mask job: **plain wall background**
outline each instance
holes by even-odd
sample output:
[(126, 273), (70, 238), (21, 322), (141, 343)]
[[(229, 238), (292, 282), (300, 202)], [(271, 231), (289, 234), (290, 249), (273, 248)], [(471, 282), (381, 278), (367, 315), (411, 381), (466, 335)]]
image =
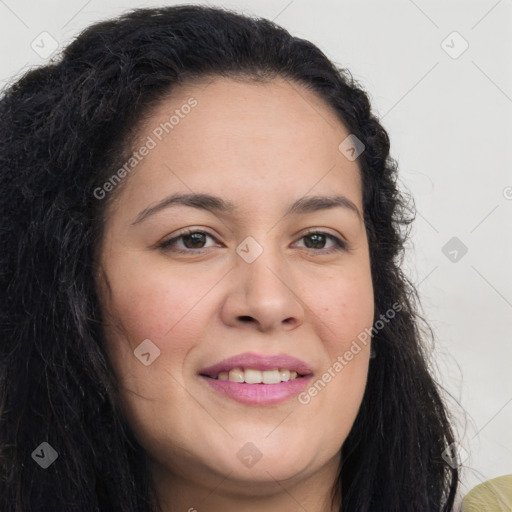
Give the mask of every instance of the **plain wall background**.
[[(401, 181), (413, 196), (418, 210), (404, 268), (419, 288), (425, 316), (436, 333), (434, 352), (440, 382), (467, 412), (467, 419), (451, 399), (450, 406), (456, 416), (461, 445), (469, 454), (463, 465), (461, 495), (484, 480), (512, 473), (512, 341), (512, 159), (512, 3), (508, 0), (453, 1), (399, 0), (385, 1), (237, 0), (208, 3), (271, 19), (295, 35), (310, 40), (322, 49), (338, 66), (347, 67), (370, 94), (373, 106), (390, 136), (392, 156), (399, 162)], [(41, 32), (48, 32), (59, 45), (57, 52), (91, 22), (115, 16), (131, 8), (179, 4), (183, 2), (72, 0), (0, 0), (0, 84), (2, 88), (27, 68), (49, 62), (32, 48), (51, 49), (51, 40)], [(455, 236), (455, 246), (442, 247)], [(468, 248), (462, 256), (460, 241)]]

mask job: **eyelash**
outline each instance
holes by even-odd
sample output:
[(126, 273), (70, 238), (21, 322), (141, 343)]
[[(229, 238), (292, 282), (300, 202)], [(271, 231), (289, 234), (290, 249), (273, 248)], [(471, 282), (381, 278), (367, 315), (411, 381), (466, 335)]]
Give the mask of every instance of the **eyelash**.
[[(185, 253), (195, 252), (201, 254), (207, 249), (178, 249), (175, 247), (171, 247), (173, 243), (186, 236), (193, 234), (203, 234), (208, 236), (215, 240), (214, 236), (207, 232), (199, 230), (191, 229), (161, 243), (158, 247), (167, 251), (174, 252)], [(315, 252), (319, 252), (323, 254), (329, 254), (347, 249), (346, 243), (338, 237), (322, 231), (310, 231), (302, 236), (299, 240), (312, 235), (322, 235), (332, 240), (336, 245), (327, 250), (319, 249), (309, 249)]]

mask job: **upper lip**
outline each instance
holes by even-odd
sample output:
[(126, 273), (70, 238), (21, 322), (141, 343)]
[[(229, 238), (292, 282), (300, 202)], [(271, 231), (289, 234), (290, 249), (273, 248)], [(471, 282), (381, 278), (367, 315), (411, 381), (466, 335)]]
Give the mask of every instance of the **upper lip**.
[(286, 354), (264, 355), (253, 353), (243, 353), (226, 359), (214, 365), (201, 369), (200, 374), (204, 375), (215, 376), (224, 371), (228, 372), (232, 369), (237, 368), (249, 368), (262, 371), (266, 370), (281, 369), (287, 369), (291, 371), (295, 371), (301, 375), (307, 375), (313, 373), (308, 364), (301, 360), (292, 356)]

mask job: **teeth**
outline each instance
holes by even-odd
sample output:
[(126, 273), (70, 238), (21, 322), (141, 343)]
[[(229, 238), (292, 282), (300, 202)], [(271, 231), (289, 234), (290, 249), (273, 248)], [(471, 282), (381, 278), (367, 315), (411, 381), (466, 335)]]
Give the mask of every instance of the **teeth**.
[(212, 377), (221, 380), (229, 380), (234, 382), (243, 383), (256, 384), (260, 383), (267, 384), (275, 384), (286, 381), (296, 379), (298, 375), (296, 371), (291, 371), (287, 369), (277, 369), (262, 371), (249, 368), (245, 369), (235, 368), (227, 372), (220, 372), (217, 377)]

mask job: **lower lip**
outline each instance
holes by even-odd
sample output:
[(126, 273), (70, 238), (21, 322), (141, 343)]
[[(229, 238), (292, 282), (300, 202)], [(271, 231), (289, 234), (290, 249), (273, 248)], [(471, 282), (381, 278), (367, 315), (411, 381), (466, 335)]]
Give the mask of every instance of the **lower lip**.
[(308, 385), (312, 379), (312, 375), (306, 376), (275, 384), (255, 384), (239, 383), (228, 380), (222, 380), (201, 376), (213, 389), (241, 403), (252, 405), (269, 405), (282, 402), (302, 392)]

